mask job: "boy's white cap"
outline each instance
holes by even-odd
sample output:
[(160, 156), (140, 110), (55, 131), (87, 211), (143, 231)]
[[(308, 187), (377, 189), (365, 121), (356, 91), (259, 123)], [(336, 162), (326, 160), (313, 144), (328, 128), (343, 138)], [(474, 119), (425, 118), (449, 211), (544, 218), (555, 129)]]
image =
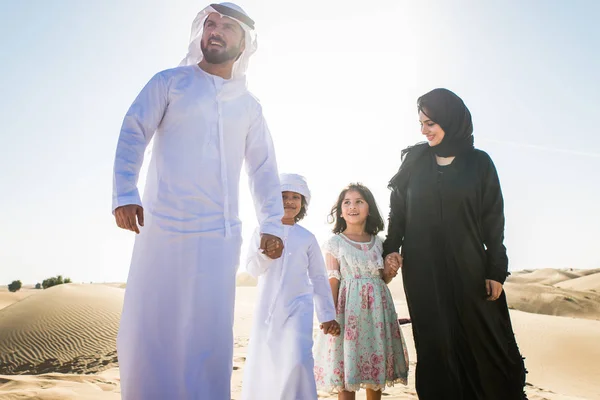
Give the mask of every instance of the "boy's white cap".
[(282, 173), (280, 175), (281, 191), (290, 191), (298, 193), (304, 196), (306, 201), (306, 206), (308, 206), (310, 202), (311, 194), (307, 184), (306, 180), (303, 176), (298, 174), (294, 174)]

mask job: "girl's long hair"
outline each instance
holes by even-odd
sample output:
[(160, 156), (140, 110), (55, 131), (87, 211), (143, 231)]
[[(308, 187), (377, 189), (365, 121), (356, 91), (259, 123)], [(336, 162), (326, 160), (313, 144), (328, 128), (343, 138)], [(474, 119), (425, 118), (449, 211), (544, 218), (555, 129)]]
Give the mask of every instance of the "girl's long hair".
[(332, 208), (328, 217), (328, 221), (334, 224), (333, 233), (337, 234), (343, 232), (347, 227), (346, 221), (342, 217), (342, 204), (347, 192), (350, 191), (355, 191), (360, 193), (369, 206), (369, 214), (366, 221), (365, 230), (368, 233), (372, 235), (376, 235), (384, 229), (384, 223), (372, 192), (365, 186), (360, 183), (351, 183), (340, 192), (336, 203)]

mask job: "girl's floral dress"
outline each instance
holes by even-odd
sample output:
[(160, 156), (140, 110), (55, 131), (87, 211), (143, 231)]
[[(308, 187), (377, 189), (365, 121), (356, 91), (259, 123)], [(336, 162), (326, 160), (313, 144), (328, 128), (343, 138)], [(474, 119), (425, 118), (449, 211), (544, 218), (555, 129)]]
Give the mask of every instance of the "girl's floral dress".
[(340, 282), (337, 309), (337, 320), (341, 327), (341, 334), (337, 337), (325, 335), (320, 331), (315, 347), (315, 377), (318, 389), (326, 391), (357, 391), (361, 388), (382, 390), (397, 383), (407, 384), (408, 366), (408, 356), (390, 291), (379, 273), (383, 268), (381, 239), (374, 235), (369, 243), (364, 243), (352, 241), (342, 234), (336, 234), (323, 245), (324, 254), (331, 254), (337, 262), (327, 262), (329, 278), (337, 278)]

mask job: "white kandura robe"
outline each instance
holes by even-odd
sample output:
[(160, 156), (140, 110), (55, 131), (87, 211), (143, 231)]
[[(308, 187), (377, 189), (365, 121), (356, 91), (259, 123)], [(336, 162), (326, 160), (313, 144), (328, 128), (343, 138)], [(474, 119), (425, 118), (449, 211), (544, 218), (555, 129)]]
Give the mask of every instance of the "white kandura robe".
[(314, 375), (313, 344), (313, 317), (315, 310), (319, 322), (335, 321), (336, 315), (332, 294), (322, 253), (314, 235), (300, 225), (289, 226), (284, 225), (284, 251), (281, 258), (274, 260), (269, 259), (258, 250), (259, 236), (256, 232), (249, 250), (247, 262), (247, 271), (258, 278), (259, 297), (255, 311), (243, 383), (242, 400), (317, 400), (317, 393)]
[(113, 208), (128, 204), (141, 204), (136, 186), (146, 146), (154, 136), (154, 143), (143, 201), (145, 225), (136, 239), (130, 268), (117, 344), (120, 367), (122, 399), (127, 400), (178, 399), (229, 400), (232, 367), (235, 278), (241, 248), (241, 223), (238, 217), (238, 190), (241, 168), (245, 159), (261, 232), (281, 236), (283, 211), (278, 174), (272, 141), (257, 100), (247, 91), (244, 78), (227, 80), (206, 73), (196, 65), (167, 70), (156, 74), (143, 89), (126, 114), (118, 142), (114, 172)]

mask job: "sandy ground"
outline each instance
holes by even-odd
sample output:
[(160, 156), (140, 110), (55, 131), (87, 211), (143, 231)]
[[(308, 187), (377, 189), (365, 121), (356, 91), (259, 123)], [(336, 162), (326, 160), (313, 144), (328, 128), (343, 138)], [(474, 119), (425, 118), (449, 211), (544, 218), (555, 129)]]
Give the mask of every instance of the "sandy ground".
[[(25, 288), (16, 293), (9, 293), (4, 286), (0, 291), (0, 399), (79, 399), (120, 399), (118, 363), (115, 344), (125, 285), (117, 284), (67, 284), (44, 290)], [(529, 371), (526, 390), (531, 400), (600, 399), (600, 293), (600, 270), (544, 270), (514, 272), (505, 285), (517, 340)], [(239, 400), (248, 341), (257, 292), (254, 281), (248, 275), (239, 275), (236, 304), (234, 363), (231, 398)], [(403, 329), (411, 360), (411, 373), (408, 386), (399, 385), (386, 390), (386, 399), (417, 399), (414, 387), (414, 370), (416, 358), (410, 325), (404, 325)], [(408, 316), (401, 280), (397, 279), (390, 285), (399, 315)], [(334, 394), (320, 393), (320, 398), (337, 398)], [(356, 399), (366, 399), (363, 390)]]

